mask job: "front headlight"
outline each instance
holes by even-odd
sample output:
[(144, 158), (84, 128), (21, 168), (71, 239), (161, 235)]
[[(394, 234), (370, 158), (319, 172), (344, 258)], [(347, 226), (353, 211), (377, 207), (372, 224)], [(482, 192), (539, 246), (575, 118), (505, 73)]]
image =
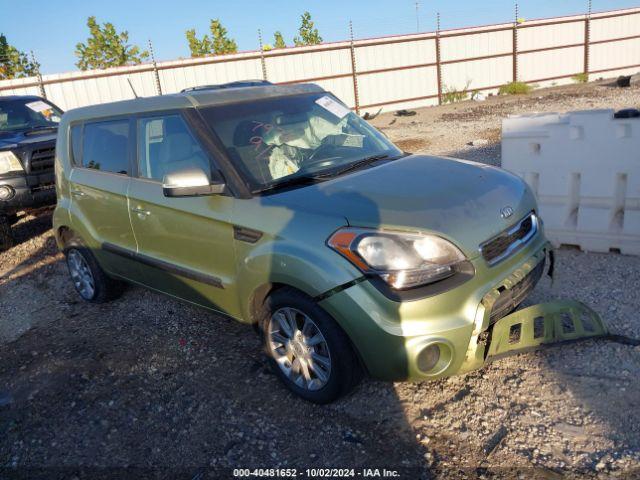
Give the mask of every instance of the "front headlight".
[(453, 243), (434, 235), (373, 230), (358, 228), (342, 228), (334, 233), (328, 240), (328, 245), (345, 257), (365, 273), (377, 275), (394, 288), (401, 290), (435, 282), (455, 274), (455, 266), (467, 259), (464, 255)]
[(13, 172), (21, 172), (24, 170), (17, 156), (13, 152), (9, 151), (2, 151), (0, 154), (0, 174), (3, 174)]

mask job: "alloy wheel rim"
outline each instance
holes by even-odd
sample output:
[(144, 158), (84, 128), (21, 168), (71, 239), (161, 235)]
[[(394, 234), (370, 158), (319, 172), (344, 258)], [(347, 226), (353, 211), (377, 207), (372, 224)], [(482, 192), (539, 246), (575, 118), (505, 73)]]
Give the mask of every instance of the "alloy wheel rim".
[(314, 391), (323, 388), (328, 381), (331, 373), (331, 356), (327, 342), (318, 327), (309, 316), (294, 308), (286, 307), (278, 310), (272, 315), (268, 328), (269, 344), (272, 355), (282, 372), (297, 386), (304, 389)]
[(93, 276), (88, 264), (82, 254), (76, 250), (71, 250), (67, 256), (67, 262), (72, 280), (76, 289), (84, 299), (92, 299), (95, 292), (95, 284)]

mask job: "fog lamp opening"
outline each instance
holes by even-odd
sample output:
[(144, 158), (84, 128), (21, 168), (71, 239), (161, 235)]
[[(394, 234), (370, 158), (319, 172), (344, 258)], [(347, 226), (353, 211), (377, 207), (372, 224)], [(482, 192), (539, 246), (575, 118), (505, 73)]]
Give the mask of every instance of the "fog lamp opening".
[(440, 342), (435, 342), (426, 345), (418, 354), (416, 358), (416, 366), (422, 373), (430, 375), (435, 375), (444, 371), (449, 365), (451, 361), (451, 349), (447, 344)]
[(6, 201), (11, 200), (14, 196), (15, 195), (15, 191), (11, 186), (7, 185), (0, 185), (0, 201)]

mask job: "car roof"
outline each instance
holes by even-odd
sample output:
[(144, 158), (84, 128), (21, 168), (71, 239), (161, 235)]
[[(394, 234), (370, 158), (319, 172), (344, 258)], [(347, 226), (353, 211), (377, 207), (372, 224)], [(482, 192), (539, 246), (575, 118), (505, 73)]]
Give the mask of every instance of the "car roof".
[(11, 101), (18, 100), (46, 100), (39, 96), (33, 95), (6, 95), (4, 96), (0, 96), (0, 101), (7, 100)]
[(247, 86), (241, 85), (222, 88), (198, 88), (174, 94), (163, 95), (101, 104), (72, 109), (65, 113), (63, 119), (68, 122), (115, 116), (158, 111), (213, 106), (262, 99), (309, 93), (321, 93), (325, 90), (315, 84), (277, 85), (266, 84), (258, 86)]

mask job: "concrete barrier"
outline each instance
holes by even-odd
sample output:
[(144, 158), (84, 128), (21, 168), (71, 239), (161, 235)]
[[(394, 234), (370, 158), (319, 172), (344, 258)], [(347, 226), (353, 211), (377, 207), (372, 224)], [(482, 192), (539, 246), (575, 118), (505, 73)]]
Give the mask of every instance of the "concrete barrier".
[(640, 255), (640, 118), (614, 118), (614, 110), (594, 110), (555, 114), (540, 114), (508, 117), (502, 121), (502, 167), (525, 179), (537, 196), (541, 215), (548, 236), (554, 245), (566, 244), (575, 245), (586, 251), (603, 252), (617, 250), (624, 254)]

